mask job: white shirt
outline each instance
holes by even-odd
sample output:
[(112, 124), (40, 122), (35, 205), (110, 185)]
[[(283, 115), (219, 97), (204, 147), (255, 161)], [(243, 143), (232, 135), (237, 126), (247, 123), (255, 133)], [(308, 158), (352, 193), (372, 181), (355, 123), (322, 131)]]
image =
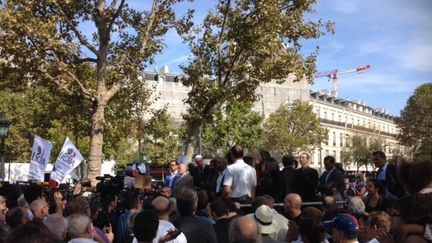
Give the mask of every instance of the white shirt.
[(175, 171), (170, 173), (169, 178), (169, 183), (168, 187), (171, 187), (172, 189), (173, 185), (173, 181), (174, 177), (178, 174), (178, 170)]
[(387, 162), (383, 167), (379, 174), (378, 175), (377, 179), (379, 180), (383, 180), (382, 181), (386, 179), (386, 176)]
[[(159, 238), (160, 238), (166, 235), (170, 230), (174, 230), (176, 229), (174, 225), (170, 222), (165, 220), (159, 220), (159, 225), (157, 234), (156, 238), (154, 238), (152, 242), (155, 243), (159, 243)], [(182, 233), (175, 238), (175, 239), (171, 241), (167, 241), (167, 242), (172, 243), (187, 243), (187, 240), (184, 234)], [(136, 243), (138, 242), (135, 236), (132, 242), (132, 243)]]
[(286, 237), (288, 229), (288, 219), (283, 216), (284, 215), (279, 214), (276, 210), (272, 209), (274, 214), (273, 215), (273, 219), (277, 222), (280, 227), (279, 231), (277, 232), (275, 240), (280, 242), (284, 242), (286, 239)]
[(230, 198), (237, 198), (242, 197), (248, 195), (250, 198), (252, 195), (252, 189), (256, 186), (257, 182), (256, 173), (255, 169), (247, 164), (241, 159), (239, 159), (232, 164), (227, 167), (227, 173), (226, 173), (223, 185), (231, 187), (231, 191)]

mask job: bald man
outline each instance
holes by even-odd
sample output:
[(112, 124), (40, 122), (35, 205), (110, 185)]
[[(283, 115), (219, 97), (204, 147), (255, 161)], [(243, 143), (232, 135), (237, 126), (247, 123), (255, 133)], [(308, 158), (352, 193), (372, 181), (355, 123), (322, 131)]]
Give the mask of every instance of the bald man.
[(30, 208), (34, 216), (33, 220), (38, 221), (43, 221), (46, 216), (47, 218), (49, 210), (49, 206), (45, 199), (36, 199), (31, 203)]
[(294, 241), (298, 239), (299, 233), (298, 229), (300, 225), (300, 223), (303, 217), (302, 216), (301, 205), (302, 207), (302, 199), (300, 195), (295, 193), (291, 193), (287, 195), (286, 196), (284, 200), (284, 210), (289, 220), (288, 227), (287, 237), (286, 241), (289, 242)]
[(287, 215), (289, 219), (294, 220), (297, 224), (300, 222), (296, 222), (300, 220), (301, 212), (302, 199), (299, 194), (293, 193), (291, 193), (287, 195), (286, 196), (284, 200), (284, 210)]
[[(153, 242), (159, 242), (159, 238), (160, 238), (166, 235), (169, 231), (173, 231), (176, 230), (175, 226), (170, 222), (169, 221), (169, 216), (172, 210), (172, 207), (170, 201), (166, 197), (162, 196), (157, 196), (152, 202), (152, 204), (159, 219), (159, 223), (157, 235)], [(186, 243), (187, 241), (185, 235), (181, 233), (171, 242), (178, 243)]]
[(253, 217), (245, 216), (241, 217), (239, 217), (234, 219), (230, 226), (229, 233), (229, 242), (261, 242), (261, 235), (257, 224)]

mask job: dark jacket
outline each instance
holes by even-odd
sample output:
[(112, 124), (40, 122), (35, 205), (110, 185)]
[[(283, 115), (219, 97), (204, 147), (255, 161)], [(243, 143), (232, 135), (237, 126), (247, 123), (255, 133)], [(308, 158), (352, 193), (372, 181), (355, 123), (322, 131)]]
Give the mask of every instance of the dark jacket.
[(174, 226), (180, 230), (181, 232), (185, 234), (188, 243), (217, 243), (217, 237), (212, 225), (205, 223), (201, 220), (196, 217), (191, 215), (192, 216), (181, 216), (173, 222)]
[(174, 183), (173, 190), (173, 194), (174, 196), (177, 195), (177, 194), (182, 187), (187, 187), (191, 189), (194, 189), (194, 185), (193, 178), (190, 174), (187, 174), (183, 176), (178, 178)]
[[(322, 193), (324, 197), (325, 196), (333, 196), (333, 194), (332, 189), (335, 188), (339, 191), (343, 199), (344, 195), (344, 179), (343, 175), (337, 168), (334, 169), (330, 171), (325, 171), (320, 178), (318, 187), (318, 191)], [(328, 179), (327, 177), (328, 174)]]
[(202, 169), (198, 167), (193, 167), (195, 168), (191, 171), (191, 175), (193, 176), (194, 185), (197, 190), (206, 189), (207, 189), (207, 182), (210, 176), (210, 169), (208, 165), (204, 165), (204, 168)]
[[(387, 167), (385, 175), (385, 179), (384, 181), (380, 181), (389, 192), (398, 198), (401, 198), (407, 195), (405, 190), (397, 175), (397, 169), (395, 165), (391, 164), (387, 164)], [(380, 173), (382, 169), (383, 168), (380, 168), (377, 173), (377, 178)]]
[(232, 220), (232, 218), (224, 218), (217, 220), (215, 224), (213, 224), (213, 227), (215, 231), (217, 238), (218, 243), (228, 243), (229, 241), (228, 237), (229, 227)]
[(316, 191), (318, 183), (318, 172), (314, 169), (309, 167), (305, 169), (303, 168), (297, 169), (295, 173), (295, 190), (297, 194), (299, 194), (304, 202), (311, 202), (316, 200)]
[(291, 167), (287, 167), (280, 171), (281, 188), (280, 189), (281, 192), (280, 199), (284, 200), (283, 199), (286, 195), (295, 191), (294, 189), (295, 183), (294, 185), (295, 174), (295, 170)]
[(256, 196), (270, 195), (276, 202), (280, 202), (280, 190), (279, 173), (275, 173), (277, 174), (272, 174), (264, 175), (261, 180), (259, 184), (256, 188)]

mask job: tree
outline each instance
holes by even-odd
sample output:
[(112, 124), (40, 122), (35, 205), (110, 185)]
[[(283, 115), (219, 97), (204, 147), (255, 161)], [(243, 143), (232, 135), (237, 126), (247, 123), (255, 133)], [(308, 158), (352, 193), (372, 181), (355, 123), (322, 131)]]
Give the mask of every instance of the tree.
[(148, 155), (150, 159), (158, 164), (165, 164), (171, 160), (176, 158), (180, 154), (179, 135), (179, 130), (174, 126), (172, 117), (168, 114), (166, 108), (161, 110), (155, 111), (154, 116), (146, 123), (144, 128), (145, 134), (145, 138), (144, 143), (145, 151)]
[(206, 155), (218, 155), (222, 156), (236, 143), (242, 144), (246, 148), (250, 150), (254, 150), (259, 148), (261, 143), (263, 130), (262, 127), (263, 116), (256, 112), (252, 112), (252, 103), (246, 103), (235, 101), (234, 102), (228, 103), (215, 113), (215, 117), (213, 123), (208, 123), (203, 126), (203, 133), (202, 137), (204, 148), (206, 152)]
[(308, 56), (302, 56), (300, 40), (317, 38), (324, 33), (321, 29), (326, 25), (327, 31), (332, 30), (331, 23), (324, 23), (320, 20), (316, 22), (304, 19), (304, 14), (312, 11), (314, 0), (308, 1), (289, 0), (269, 1), (241, 0), (236, 1), (228, 0), (219, 0), (217, 8), (206, 16), (201, 29), (193, 28), (189, 35), (185, 35), (185, 40), (190, 46), (192, 54), (188, 65), (181, 67), (186, 75), (182, 82), (185, 86), (191, 87), (188, 99), (184, 102), (189, 106), (187, 113), (183, 117), (188, 126), (185, 154), (190, 157), (193, 153), (198, 131), (203, 124), (211, 122), (215, 113), (225, 102), (229, 103), (236, 99), (252, 103), (256, 98), (255, 89), (263, 82), (274, 80), (281, 82), (290, 77), (296, 80), (305, 79), (311, 82), (315, 71), (316, 51)]
[(354, 162), (357, 166), (357, 172), (361, 166), (365, 166), (367, 171), (367, 166), (371, 163), (372, 159), (372, 152), (382, 149), (382, 141), (378, 138), (371, 138), (368, 146), (367, 138), (359, 135), (354, 135), (351, 140), (351, 146), (347, 148), (344, 148), (344, 157), (346, 161)]
[[(146, 63), (152, 62), (155, 54), (161, 51), (163, 44), (161, 38), (170, 27), (176, 27), (179, 32), (187, 31), (191, 12), (178, 22), (171, 7), (181, 0), (154, 0), (149, 11), (139, 11), (128, 6), (125, 0), (114, 0), (108, 3), (104, 0), (94, 1), (75, 1), (67, 0), (63, 1), (51, 0), (47, 1), (29, 0), (5, 0), (0, 2), (0, 58), (7, 60), (7, 64), (14, 69), (14, 75), (19, 75), (23, 82), (22, 86), (40, 84), (55, 84), (61, 93), (72, 94), (76, 93), (91, 102), (91, 124), (89, 162), (89, 175), (93, 182), (100, 172), (105, 124), (105, 112), (111, 101), (122, 89), (128, 91), (142, 88), (144, 84), (136, 82)], [(83, 80), (76, 72), (84, 64), (90, 64), (96, 69), (95, 76), (87, 77)], [(94, 31), (90, 29), (91, 25), (95, 27)]]
[(408, 100), (406, 105), (401, 112), (401, 116), (394, 121), (400, 130), (398, 137), (399, 142), (402, 144), (413, 148), (413, 155), (418, 159), (432, 159), (432, 87), (432, 83), (425, 83), (417, 88), (412, 96)]
[(326, 141), (328, 135), (326, 129), (320, 126), (320, 120), (313, 111), (313, 106), (307, 102), (303, 102), (298, 100), (291, 105), (282, 105), (273, 113), (268, 117), (264, 124), (264, 147), (279, 154), (289, 154), (294, 152), (299, 149), (306, 150), (312, 149), (317, 146)]

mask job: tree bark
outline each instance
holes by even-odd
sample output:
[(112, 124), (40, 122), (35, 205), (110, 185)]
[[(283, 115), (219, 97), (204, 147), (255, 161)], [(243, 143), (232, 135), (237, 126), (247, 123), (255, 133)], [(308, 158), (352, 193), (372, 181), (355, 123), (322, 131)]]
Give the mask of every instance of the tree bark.
[(192, 121), (188, 135), (186, 139), (185, 145), (185, 156), (191, 161), (193, 155), (195, 150), (195, 148), (197, 141), (197, 135), (199, 131), (200, 125), (201, 127), (202, 122), (198, 120), (193, 120), (195, 121)]
[(103, 137), (105, 117), (104, 114), (106, 106), (105, 102), (97, 102), (95, 111), (92, 115), (92, 127), (91, 132), (90, 151), (88, 167), (89, 173), (88, 175), (92, 183), (92, 185), (96, 185), (97, 182), (95, 177), (100, 176), (102, 158), (103, 156)]

